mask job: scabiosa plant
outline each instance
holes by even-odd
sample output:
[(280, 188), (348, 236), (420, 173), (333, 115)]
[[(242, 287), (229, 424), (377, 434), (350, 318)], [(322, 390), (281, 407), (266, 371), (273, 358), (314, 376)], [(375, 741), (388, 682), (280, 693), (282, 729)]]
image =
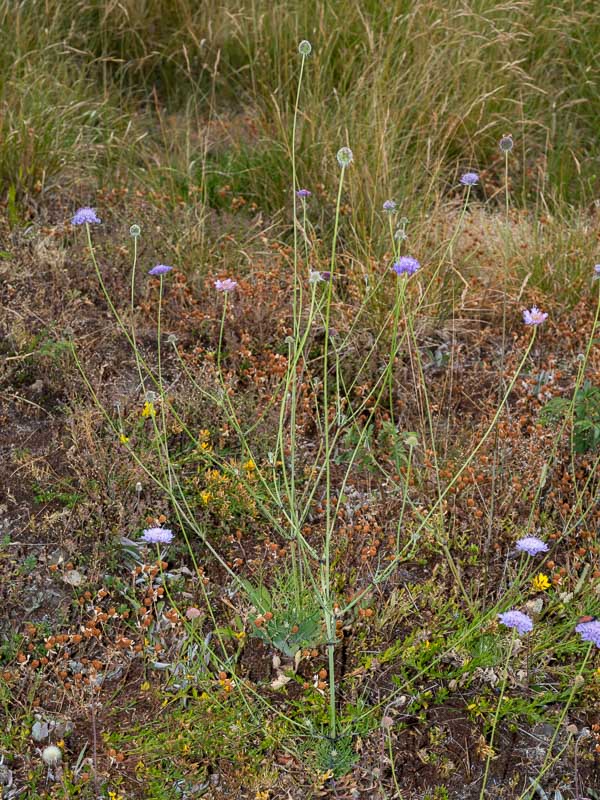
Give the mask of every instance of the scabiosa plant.
[(499, 147), (502, 152), (505, 153), (512, 151), (514, 144), (512, 136), (510, 134), (506, 134), (500, 139), (499, 143)]
[(462, 175), (460, 179), (460, 183), (466, 186), (471, 186), (476, 185), (479, 181), (479, 175), (474, 172), (467, 172)]
[(154, 267), (148, 271), (148, 274), (152, 276), (159, 276), (167, 273), (173, 269), (173, 267), (167, 265), (159, 264)]
[(392, 213), (396, 210), (397, 206), (396, 202), (395, 201), (390, 199), (384, 202), (382, 207), (384, 212), (388, 213)]
[(600, 620), (592, 619), (592, 620), (576, 624), (575, 631), (580, 634), (582, 641), (591, 642), (596, 645), (596, 647), (600, 648)]
[(305, 199), (309, 198), (312, 194), (310, 190), (303, 188), (296, 190), (296, 193), (297, 197), (301, 199)]
[(221, 280), (216, 280), (214, 284), (216, 290), (220, 292), (229, 293), (233, 292), (238, 286), (237, 282), (229, 278)]
[(307, 40), (302, 40), (298, 46), (298, 50), (301, 55), (305, 57), (309, 55), (312, 51), (312, 47), (311, 43)]
[(142, 535), (141, 540), (149, 544), (171, 544), (173, 537), (173, 532), (169, 529), (159, 527), (157, 528), (151, 528), (144, 530)]
[(139, 237), (141, 234), (141, 229), (139, 225), (135, 224), (134, 224), (130, 226), (129, 232), (132, 237), (135, 238)]
[(498, 618), (503, 625), (512, 629), (516, 629), (519, 634), (523, 635), (529, 632), (533, 629), (533, 621), (529, 616), (517, 610), (510, 610), (506, 612), (498, 614)]
[(338, 162), (341, 167), (346, 167), (350, 165), (353, 161), (353, 154), (352, 150), (348, 147), (343, 147), (338, 150), (336, 158)]
[(600, 278), (600, 264), (596, 264), (594, 267), (594, 272), (596, 277)]
[(83, 207), (78, 209), (70, 221), (73, 225), (96, 224), (100, 224), (101, 222), (96, 213), (95, 209), (88, 207)]
[(536, 306), (532, 306), (531, 310), (523, 310), (523, 320), (525, 325), (532, 326), (538, 326), (544, 323), (548, 317), (548, 313), (542, 311)]
[(408, 256), (401, 256), (393, 265), (393, 270), (399, 275), (406, 274), (409, 276), (413, 275), (420, 267), (419, 261), (412, 257)]
[(517, 551), (526, 553), (532, 556), (538, 555), (540, 553), (547, 552), (549, 548), (545, 542), (536, 537), (530, 536), (519, 539), (516, 543), (516, 547)]

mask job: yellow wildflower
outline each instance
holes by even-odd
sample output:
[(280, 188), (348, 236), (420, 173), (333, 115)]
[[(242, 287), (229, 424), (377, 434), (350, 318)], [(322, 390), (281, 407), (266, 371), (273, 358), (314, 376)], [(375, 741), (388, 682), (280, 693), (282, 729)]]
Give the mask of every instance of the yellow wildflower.
[(143, 408), (142, 413), (142, 417), (146, 418), (151, 417), (155, 417), (156, 411), (153, 402), (146, 401)]
[(243, 469), (249, 472), (251, 472), (255, 470), (256, 469), (256, 465), (252, 458), (248, 460), (243, 465)]
[(209, 490), (205, 490), (200, 493), (200, 497), (202, 501), (205, 505), (209, 505), (208, 504), (212, 498), (212, 494)]
[(533, 580), (532, 584), (534, 591), (544, 591), (550, 588), (551, 584), (547, 576), (542, 573), (538, 573)]
[(126, 444), (129, 442), (129, 437), (128, 437), (123, 433), (121, 433), (119, 439), (121, 444), (125, 445)]

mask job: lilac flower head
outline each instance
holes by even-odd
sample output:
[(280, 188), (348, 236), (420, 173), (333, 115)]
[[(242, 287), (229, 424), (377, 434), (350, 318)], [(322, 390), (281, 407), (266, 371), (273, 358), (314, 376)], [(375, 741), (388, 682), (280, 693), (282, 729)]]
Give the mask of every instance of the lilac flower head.
[(396, 209), (397, 205), (395, 201), (390, 199), (391, 200), (386, 200), (383, 204), (383, 211), (387, 213), (393, 213)]
[(512, 137), (510, 134), (502, 136), (499, 142), (499, 147), (502, 152), (506, 153), (512, 151), (514, 144)]
[(575, 631), (580, 634), (582, 641), (593, 642), (600, 649), (600, 620), (594, 620), (580, 623), (575, 627)]
[(398, 261), (393, 264), (393, 269), (398, 275), (405, 274), (409, 276), (413, 275), (420, 267), (420, 263), (415, 259), (409, 256), (401, 256)]
[(305, 199), (311, 196), (312, 192), (311, 191), (307, 189), (302, 188), (296, 191), (297, 198), (298, 197), (302, 199)]
[(519, 539), (516, 544), (517, 551), (524, 552), (532, 556), (536, 555), (543, 552), (547, 552), (549, 548), (546, 543), (536, 537), (530, 536)]
[(542, 311), (536, 306), (532, 306), (531, 310), (523, 310), (523, 316), (524, 324), (530, 326), (538, 326), (545, 322), (548, 317), (548, 313)]
[(506, 612), (498, 614), (501, 623), (507, 627), (516, 629), (519, 634), (522, 635), (529, 632), (533, 629), (533, 621), (529, 616), (517, 610), (510, 610)]
[(144, 530), (141, 539), (143, 541), (150, 544), (170, 544), (173, 538), (173, 532), (169, 529), (159, 527), (157, 528), (151, 528)]
[(594, 271), (596, 276), (600, 278), (600, 264), (596, 264), (594, 267)]
[(93, 208), (87, 207), (83, 207), (78, 209), (71, 220), (72, 225), (95, 224), (100, 224), (101, 222)]
[(173, 269), (173, 267), (167, 265), (159, 264), (154, 267), (148, 271), (148, 274), (152, 276), (159, 276), (167, 273)]
[(479, 182), (479, 175), (474, 172), (468, 172), (463, 174), (460, 179), (460, 183), (466, 186), (473, 186)]
[(235, 290), (238, 286), (237, 282), (229, 278), (222, 280), (216, 280), (214, 284), (216, 290), (220, 292), (229, 293)]

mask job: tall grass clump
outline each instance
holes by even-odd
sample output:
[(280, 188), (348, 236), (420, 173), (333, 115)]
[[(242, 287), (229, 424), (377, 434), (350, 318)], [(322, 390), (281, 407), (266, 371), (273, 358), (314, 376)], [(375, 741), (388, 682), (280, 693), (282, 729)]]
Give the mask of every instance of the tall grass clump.
[[(353, 143), (361, 175), (347, 196), (353, 208), (353, 234), (357, 248), (373, 230), (377, 208), (386, 196), (395, 196), (407, 217), (417, 197), (422, 207), (443, 204), (454, 197), (458, 169), (486, 165), (485, 198), (492, 207), (502, 203), (502, 159), (496, 148), (499, 137), (509, 130), (519, 143), (513, 155), (512, 184), (513, 203), (521, 205), (535, 199), (551, 209), (590, 200), (597, 194), (598, 152), (593, 98), (598, 95), (600, 71), (594, 55), (600, 25), (593, 0), (551, 3), (479, 2), (474, 6), (430, 0), (416, 4), (398, 0), (390, 4), (320, 3), (304, 0), (300, 4), (232, 1), (221, 3), (168, 2), (107, 4), (90, 0), (34, 0), (28, 4), (1, 3), (0, 20), (8, 69), (2, 71), (5, 85), (20, 62), (42, 48), (49, 61), (40, 64), (49, 109), (53, 103), (50, 75), (63, 63), (74, 81), (61, 107), (66, 121), (77, 115), (79, 76), (90, 75), (105, 98), (117, 98), (118, 115), (142, 118), (157, 164), (160, 160), (161, 118), (175, 113), (187, 131), (169, 158), (169, 171), (182, 177), (171, 186), (187, 185), (191, 164), (205, 164), (206, 145), (197, 134), (208, 121), (235, 112), (252, 115), (257, 131), (248, 137), (243, 121), (237, 134), (240, 156), (240, 194), (271, 211), (282, 206), (288, 188), (285, 158), (275, 158), (266, 171), (251, 167), (267, 150), (289, 154), (288, 134), (294, 112), (297, 68), (290, 54), (305, 31), (316, 45), (297, 131), (299, 148), (298, 173), (301, 183), (317, 173), (329, 197), (336, 191), (337, 177), (332, 157), (341, 143)], [(60, 167), (66, 148), (61, 137), (42, 130), (41, 137), (50, 162)], [(24, 126), (34, 100), (25, 93), (18, 115)], [(94, 141), (98, 149), (113, 147), (114, 139), (102, 134)], [(132, 167), (140, 152), (126, 149)], [(334, 222), (323, 208), (327, 234)], [(6, 150), (3, 159), (15, 158), (13, 150)], [(141, 180), (153, 181), (151, 170)]]

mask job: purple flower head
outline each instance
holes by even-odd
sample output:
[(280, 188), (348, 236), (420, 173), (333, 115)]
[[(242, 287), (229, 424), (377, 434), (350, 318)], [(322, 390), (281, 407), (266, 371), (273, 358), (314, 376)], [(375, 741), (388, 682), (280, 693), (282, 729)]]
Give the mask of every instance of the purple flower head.
[(497, 615), (501, 623), (507, 627), (516, 629), (520, 635), (530, 632), (533, 628), (533, 621), (529, 616), (517, 610), (511, 610)]
[(517, 551), (524, 552), (532, 556), (536, 555), (543, 552), (547, 552), (549, 548), (546, 543), (536, 537), (530, 536), (519, 539), (516, 544)]
[(398, 275), (405, 274), (409, 276), (413, 275), (420, 267), (420, 263), (415, 259), (409, 256), (401, 256), (398, 261), (393, 264), (393, 269)]
[(600, 620), (595, 620), (595, 619), (588, 622), (582, 622), (575, 626), (575, 631), (580, 634), (582, 641), (593, 642), (600, 649)]
[(386, 200), (383, 204), (383, 211), (387, 213), (392, 213), (396, 210), (397, 206), (396, 202), (393, 200)]
[(594, 271), (596, 276), (600, 277), (600, 264), (596, 264), (594, 267)]
[(238, 286), (237, 282), (229, 278), (222, 280), (216, 280), (214, 284), (216, 290), (220, 292), (229, 293), (234, 291)]
[(548, 313), (542, 311), (536, 306), (532, 306), (531, 310), (523, 310), (523, 316), (524, 324), (530, 326), (538, 326), (545, 322), (548, 317)]
[(152, 276), (159, 276), (167, 273), (173, 269), (173, 267), (167, 265), (159, 264), (154, 267), (148, 271), (148, 274)]
[(305, 199), (311, 196), (312, 192), (311, 191), (307, 189), (301, 188), (296, 191), (297, 198), (298, 197), (302, 199)]
[(98, 218), (94, 209), (89, 207), (83, 207), (78, 209), (71, 220), (72, 225), (95, 224), (100, 224), (102, 221)]
[(150, 544), (170, 544), (173, 538), (172, 530), (158, 527), (159, 528), (151, 528), (144, 530), (141, 539), (143, 541)]
[(479, 182), (479, 175), (474, 172), (467, 172), (462, 175), (460, 179), (460, 183), (466, 186), (473, 186)]

